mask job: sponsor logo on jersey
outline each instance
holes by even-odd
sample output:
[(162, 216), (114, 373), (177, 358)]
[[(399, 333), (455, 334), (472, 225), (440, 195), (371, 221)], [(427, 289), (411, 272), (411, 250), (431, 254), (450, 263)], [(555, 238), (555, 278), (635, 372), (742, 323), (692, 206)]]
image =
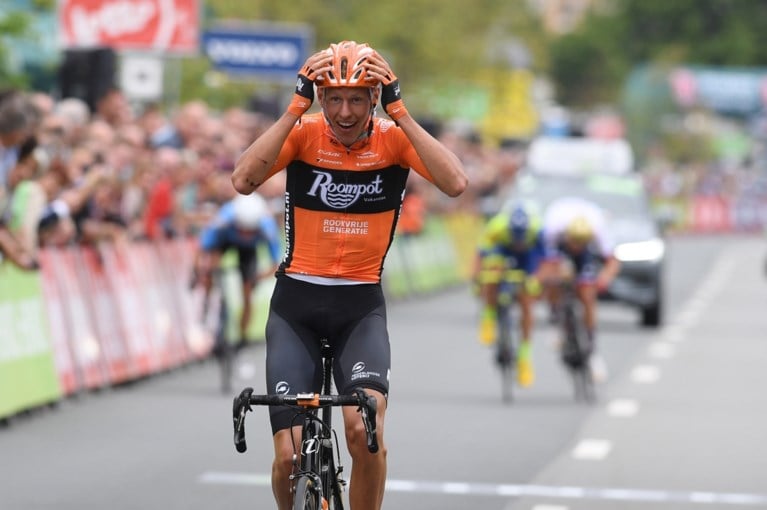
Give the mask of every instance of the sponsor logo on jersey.
[(348, 207), (356, 202), (363, 197), (370, 201), (374, 201), (384, 199), (383, 181), (380, 174), (376, 174), (374, 178), (366, 183), (334, 182), (332, 173), (318, 170), (312, 170), (317, 175), (307, 194), (314, 197), (318, 196), (324, 204), (334, 209), (343, 209)]

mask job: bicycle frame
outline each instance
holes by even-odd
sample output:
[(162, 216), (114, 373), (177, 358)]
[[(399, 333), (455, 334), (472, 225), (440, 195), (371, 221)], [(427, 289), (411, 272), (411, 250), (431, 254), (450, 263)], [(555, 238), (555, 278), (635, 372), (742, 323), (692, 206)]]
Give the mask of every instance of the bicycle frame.
[[(343, 504), (341, 496), (342, 486), (346, 483), (340, 476), (343, 470), (338, 449), (338, 442), (332, 427), (332, 406), (357, 406), (360, 413), (366, 430), (368, 450), (372, 453), (378, 452), (376, 425), (377, 400), (360, 388), (350, 395), (331, 395), (332, 383), (331, 379), (333, 358), (329, 347), (325, 341), (322, 348), (323, 364), (323, 379), (322, 394), (310, 393), (290, 395), (253, 395), (253, 388), (246, 388), (234, 399), (233, 408), (234, 440), (236, 450), (242, 453), (246, 451), (246, 446), (244, 424), (246, 413), (252, 410), (251, 405), (290, 406), (296, 409), (295, 421), (301, 419), (302, 433), (300, 447), (300, 461), (296, 462), (299, 451), (294, 452), (294, 470), (290, 478), (295, 482), (296, 492), (313, 491), (316, 495), (316, 508), (322, 508), (323, 498), (330, 504), (333, 510), (343, 510)], [(335, 446), (336, 459), (333, 455)]]
[[(564, 344), (562, 361), (569, 370), (573, 378), (575, 396), (576, 400), (581, 400), (589, 402), (593, 401), (595, 397), (587, 356), (586, 335), (576, 293), (576, 284), (571, 280), (564, 280), (559, 283), (560, 294), (560, 317)], [(572, 356), (571, 360), (566, 359), (567, 354)]]
[(514, 313), (514, 308), (517, 298), (520, 282), (524, 280), (524, 273), (517, 270), (506, 270), (498, 287), (497, 316), (498, 334), (496, 352), (496, 361), (501, 372), (501, 384), (502, 398), (504, 402), (511, 402), (513, 398), (513, 374), (516, 357), (516, 341)]

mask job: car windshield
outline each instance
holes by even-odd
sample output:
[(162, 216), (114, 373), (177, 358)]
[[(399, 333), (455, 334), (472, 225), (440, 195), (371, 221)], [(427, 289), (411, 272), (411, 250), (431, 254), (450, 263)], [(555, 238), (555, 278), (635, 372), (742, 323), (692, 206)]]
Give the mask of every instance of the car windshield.
[(552, 201), (564, 196), (577, 196), (594, 202), (616, 217), (621, 218), (633, 218), (646, 217), (648, 213), (647, 205), (645, 201), (641, 181), (633, 176), (592, 175), (580, 177), (547, 176), (526, 174), (520, 177), (518, 184), (512, 194), (510, 202), (523, 201), (534, 204), (541, 211), (545, 210)]

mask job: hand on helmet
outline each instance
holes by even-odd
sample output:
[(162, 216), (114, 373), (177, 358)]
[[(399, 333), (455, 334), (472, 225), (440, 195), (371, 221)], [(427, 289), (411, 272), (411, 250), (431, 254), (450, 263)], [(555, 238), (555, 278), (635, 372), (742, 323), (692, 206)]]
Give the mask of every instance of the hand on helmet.
[(380, 80), (382, 86), (381, 97), (381, 103), (385, 111), (395, 122), (409, 113), (408, 112), (401, 97), (399, 81), (384, 58), (378, 52), (374, 52), (366, 61), (366, 66), (370, 75)]
[(314, 82), (319, 75), (330, 70), (333, 56), (325, 50), (322, 50), (309, 57), (297, 75), (296, 87), (294, 95), (290, 104), (287, 109), (288, 112), (300, 117), (310, 108), (314, 98)]

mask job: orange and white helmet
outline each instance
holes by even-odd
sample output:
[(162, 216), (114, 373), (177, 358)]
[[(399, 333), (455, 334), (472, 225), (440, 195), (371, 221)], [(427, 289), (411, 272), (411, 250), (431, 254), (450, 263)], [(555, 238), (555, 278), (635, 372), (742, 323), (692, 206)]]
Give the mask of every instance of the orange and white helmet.
[(380, 84), (379, 80), (369, 75), (363, 64), (368, 57), (375, 52), (367, 43), (357, 43), (353, 41), (343, 41), (336, 44), (331, 44), (326, 51), (333, 54), (332, 69), (319, 75), (316, 80), (317, 87), (366, 87), (375, 88)]

